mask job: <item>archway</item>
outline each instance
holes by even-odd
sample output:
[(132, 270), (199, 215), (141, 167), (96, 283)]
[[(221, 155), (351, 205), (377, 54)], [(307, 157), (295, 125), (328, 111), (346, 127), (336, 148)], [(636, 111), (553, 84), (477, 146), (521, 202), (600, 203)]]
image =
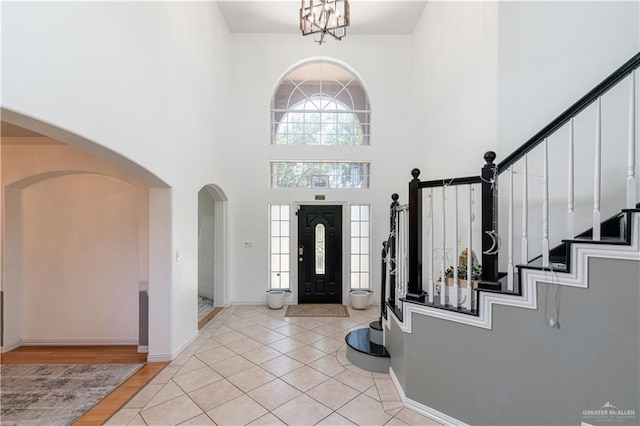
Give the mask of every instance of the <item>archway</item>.
[[(148, 194), (143, 211), (147, 221), (139, 231), (146, 239), (144, 255), (139, 258), (139, 272), (138, 281), (133, 283), (139, 297), (133, 297), (140, 310), (138, 344), (141, 351), (149, 351), (149, 361), (167, 361), (171, 359), (172, 347), (171, 334), (167, 332), (171, 327), (170, 316), (166, 313), (171, 311), (172, 259), (172, 200), (170, 186), (143, 167), (123, 156), (99, 144), (56, 126), (10, 110), (2, 109), (2, 117), (4, 122), (29, 130), (74, 148), (88, 157), (99, 160), (107, 168), (111, 167), (111, 173), (94, 173), (94, 178), (102, 181), (114, 178), (128, 181), (121, 176), (128, 175), (134, 178), (145, 187)], [(20, 345), (21, 330), (16, 312), (20, 305), (12, 303), (9, 299), (21, 293), (15, 278), (18, 257), (7, 249), (11, 239), (16, 237), (19, 227), (12, 226), (2, 230), (2, 261), (0, 265), (0, 273), (3, 277), (0, 292), (4, 295), (2, 333), (2, 352)], [(42, 175), (29, 181), (22, 181), (18, 186), (27, 187), (40, 185), (39, 181), (52, 182), (70, 177), (73, 173), (91, 174), (92, 170), (73, 170), (67, 167), (42, 170)], [(6, 210), (7, 202), (11, 197), (20, 197), (23, 188), (11, 187), (5, 194), (3, 205), (4, 224), (20, 219), (15, 211)], [(13, 183), (5, 178), (1, 183), (4, 188)], [(111, 177), (97, 176), (103, 174)], [(150, 286), (153, 292), (148, 292)]]
[(198, 317), (200, 322), (206, 318), (214, 306), (224, 306), (228, 305), (226, 285), (226, 205), (227, 197), (221, 188), (213, 184), (208, 184), (201, 188), (198, 194)]

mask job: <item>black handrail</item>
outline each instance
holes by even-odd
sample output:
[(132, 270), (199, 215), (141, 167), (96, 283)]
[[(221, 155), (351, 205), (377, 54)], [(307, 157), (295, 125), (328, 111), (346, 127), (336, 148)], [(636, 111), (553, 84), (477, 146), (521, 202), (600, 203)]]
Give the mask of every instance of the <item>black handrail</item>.
[(419, 188), (428, 188), (435, 187), (452, 186), (470, 184), (477, 184), (481, 183), (481, 176), (470, 176), (468, 177), (463, 177), (444, 179), (440, 179), (428, 181), (420, 181)]
[(538, 145), (546, 138), (591, 104), (611, 88), (629, 75), (632, 71), (640, 66), (640, 52), (639, 52), (590, 91), (545, 127), (537, 133), (498, 164), (498, 174), (500, 174), (509, 168), (513, 164)]

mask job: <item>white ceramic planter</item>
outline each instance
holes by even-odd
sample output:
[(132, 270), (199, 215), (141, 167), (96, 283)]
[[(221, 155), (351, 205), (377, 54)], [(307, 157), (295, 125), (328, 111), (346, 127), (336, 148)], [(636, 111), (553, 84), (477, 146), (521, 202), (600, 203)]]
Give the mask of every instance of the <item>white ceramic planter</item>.
[(284, 300), (286, 292), (282, 290), (268, 290), (267, 293), (267, 303), (270, 309), (278, 309), (282, 308), (284, 304)]
[(368, 308), (369, 302), (369, 292), (367, 291), (356, 290), (350, 292), (351, 302), (353, 309), (359, 310), (363, 310)]

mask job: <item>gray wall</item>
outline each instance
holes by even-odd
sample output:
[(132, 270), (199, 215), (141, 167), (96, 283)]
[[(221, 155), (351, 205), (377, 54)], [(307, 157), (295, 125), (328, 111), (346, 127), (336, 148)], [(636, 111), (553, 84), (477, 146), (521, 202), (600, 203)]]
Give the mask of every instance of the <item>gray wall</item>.
[(148, 346), (148, 337), (149, 333), (148, 314), (149, 310), (148, 301), (148, 291), (139, 291), (139, 337), (138, 346)]
[[(583, 417), (583, 410), (598, 409), (609, 401), (620, 409), (636, 411), (636, 419), (626, 423), (637, 424), (640, 420), (640, 337), (639, 292), (640, 262), (603, 259), (591, 259), (589, 267), (589, 289), (562, 287), (560, 294), (559, 329), (549, 327), (545, 315), (545, 293), (548, 289), (548, 313), (555, 311), (555, 286), (544, 284), (538, 286), (538, 310), (532, 310), (500, 306), (493, 309), (493, 330), (487, 330), (420, 315), (413, 316), (413, 333), (400, 338), (394, 334), (401, 332), (395, 324), (387, 335), (394, 370), (399, 365), (407, 397), (470, 424), (477, 425), (575, 425), (583, 421), (598, 424)], [(404, 356), (402, 361), (396, 359), (402, 352)]]

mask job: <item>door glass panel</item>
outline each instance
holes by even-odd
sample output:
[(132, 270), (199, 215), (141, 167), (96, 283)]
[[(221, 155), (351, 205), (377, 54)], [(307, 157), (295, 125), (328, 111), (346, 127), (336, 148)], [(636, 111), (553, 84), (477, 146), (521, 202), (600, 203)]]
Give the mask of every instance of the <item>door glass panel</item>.
[(315, 226), (315, 254), (316, 274), (325, 274), (325, 227), (322, 223)]

